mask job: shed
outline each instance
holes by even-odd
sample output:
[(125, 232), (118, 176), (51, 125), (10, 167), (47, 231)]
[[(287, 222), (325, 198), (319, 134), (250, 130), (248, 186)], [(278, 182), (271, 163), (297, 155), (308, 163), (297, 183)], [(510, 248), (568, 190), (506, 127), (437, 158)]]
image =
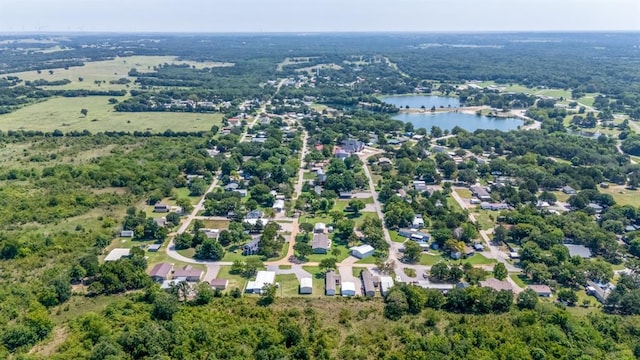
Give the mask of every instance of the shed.
[(355, 284), (354, 282), (342, 282), (341, 285), (341, 295), (344, 296), (354, 296), (356, 295), (356, 291)]
[(366, 244), (364, 245), (357, 246), (350, 248), (351, 255), (360, 259), (366, 258), (367, 257), (373, 255), (373, 254), (375, 250), (371, 245)]
[(314, 225), (314, 233), (324, 233), (326, 230), (326, 224), (319, 222)]
[(300, 283), (299, 292), (301, 294), (311, 294), (313, 289), (312, 278), (309, 277), (305, 277), (300, 279)]
[(170, 211), (170, 206), (167, 204), (163, 204), (159, 203), (154, 205), (154, 209), (153, 211), (157, 213), (165, 213)]
[(161, 244), (152, 244), (147, 247), (147, 251), (150, 252), (157, 252), (161, 248)]
[(160, 263), (155, 265), (149, 273), (150, 277), (155, 281), (160, 282), (167, 280), (168, 280), (169, 276), (173, 270), (173, 264), (167, 263)]
[(228, 286), (229, 280), (227, 279), (212, 279), (210, 282), (211, 287), (218, 290), (225, 290)]
[(132, 230), (122, 230), (120, 234), (120, 238), (121, 237), (131, 238), (134, 237), (134, 231)]
[(388, 292), (390, 288), (394, 285), (393, 279), (389, 276), (380, 276), (380, 290), (382, 295), (385, 296)]

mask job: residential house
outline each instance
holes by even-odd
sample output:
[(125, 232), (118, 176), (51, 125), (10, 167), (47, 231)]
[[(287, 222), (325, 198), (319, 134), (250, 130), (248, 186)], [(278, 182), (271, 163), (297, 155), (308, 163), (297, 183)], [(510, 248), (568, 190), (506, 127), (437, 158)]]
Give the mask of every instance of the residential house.
[(267, 285), (275, 285), (275, 277), (276, 273), (272, 271), (258, 271), (255, 281), (250, 281), (247, 283), (246, 292), (251, 293), (258, 294), (262, 294), (263, 288)]
[(372, 297), (375, 296), (376, 287), (375, 287), (373, 279), (373, 275), (371, 273), (368, 269), (364, 269), (361, 273), (361, 275), (363, 286), (363, 294), (368, 297)]
[(595, 297), (599, 302), (604, 303), (610, 294), (611, 290), (615, 287), (612, 286), (599, 284), (589, 280), (585, 289), (586, 293)]
[(301, 294), (311, 294), (313, 289), (312, 278), (310, 277), (305, 277), (300, 279), (299, 292)]
[(321, 233), (314, 234), (311, 247), (314, 254), (327, 254), (331, 246), (331, 242), (327, 234)]
[(326, 224), (319, 222), (314, 225), (314, 233), (325, 233), (326, 229)]
[(598, 214), (602, 213), (603, 209), (604, 208), (600, 205), (595, 203), (589, 203), (588, 206), (588, 208), (592, 209), (597, 214)]
[(328, 271), (325, 275), (325, 295), (330, 296), (334, 296), (336, 293), (336, 286), (340, 284), (340, 276), (335, 273), (332, 271)]
[(364, 143), (358, 140), (354, 139), (349, 139), (341, 142), (341, 146), (343, 150), (344, 150), (348, 153), (355, 153), (359, 152), (363, 150), (365, 145)]
[(577, 194), (577, 191), (571, 187), (569, 186), (565, 186), (562, 188), (562, 192), (568, 195), (573, 195)]
[(513, 287), (512, 286), (508, 281), (504, 280), (499, 280), (494, 278), (490, 278), (486, 280), (480, 281), (479, 282), (480, 287), (486, 287), (491, 288), (497, 291), (505, 290), (508, 291), (513, 291)]
[(339, 198), (342, 199), (351, 199), (352, 197), (352, 193), (350, 192), (340, 192), (339, 194)]
[(325, 172), (322, 168), (320, 168), (316, 171), (317, 177), (317, 179), (318, 183), (322, 184), (326, 181), (327, 177), (326, 173)]
[(375, 250), (371, 245), (365, 244), (363, 245), (357, 246), (350, 248), (350, 252), (352, 256), (362, 259), (367, 257), (373, 255), (373, 254)]
[(167, 204), (164, 204), (158, 203), (154, 205), (154, 209), (153, 212), (158, 213), (166, 213), (170, 211), (171, 207)]
[(569, 251), (569, 253), (571, 257), (576, 256), (583, 257), (581, 258), (587, 259), (591, 258), (592, 255), (591, 250), (583, 245), (565, 244), (564, 245)]
[(482, 202), (481, 205), (481, 209), (485, 210), (498, 211), (503, 210), (507, 210), (509, 209), (509, 205), (505, 203), (494, 203)]
[(484, 187), (475, 185), (477, 186), (471, 186), (470, 189), (473, 195), (475, 196), (482, 201), (490, 201), (491, 197), (489, 193)]
[(416, 284), (416, 285), (426, 289), (429, 289), (438, 290), (445, 293), (453, 289), (454, 285), (453, 284), (439, 283), (432, 283), (426, 280), (418, 280)]
[(204, 272), (202, 270), (196, 269), (189, 265), (185, 265), (182, 269), (175, 270), (173, 274), (174, 279), (181, 278), (185, 278), (185, 281), (191, 282), (195, 282), (200, 281), (202, 277)]
[(378, 163), (379, 165), (386, 164), (390, 164), (392, 163), (390, 159), (386, 157), (382, 157), (378, 159)]
[(393, 279), (389, 276), (380, 276), (380, 291), (382, 295), (382, 296), (386, 296), (390, 288), (394, 286), (394, 284)]
[(423, 228), (425, 224), (422, 215), (418, 214), (416, 214), (412, 222), (412, 228), (417, 229)]
[(166, 227), (167, 224), (166, 217), (159, 217), (154, 219), (157, 225), (161, 227)]
[(120, 234), (120, 237), (130, 238), (134, 237), (134, 231), (132, 230), (122, 230)]
[(271, 207), (277, 212), (281, 212), (284, 210), (285, 206), (284, 200), (277, 200), (273, 203), (275, 204)]
[(224, 290), (228, 287), (229, 281), (228, 279), (212, 279), (210, 282), (210, 284), (213, 289), (220, 290)]
[(255, 236), (252, 240), (242, 246), (242, 250), (243, 250), (242, 254), (246, 256), (249, 255), (253, 255), (258, 253), (259, 249), (260, 238)]
[(316, 195), (321, 195), (321, 194), (323, 190), (324, 189), (320, 186), (314, 186), (314, 193), (318, 194)]
[(246, 219), (261, 219), (264, 215), (264, 213), (262, 211), (258, 210), (253, 210), (246, 214), (245, 220)]
[(351, 155), (340, 147), (336, 147), (334, 150), (334, 157), (339, 159), (343, 160), (349, 157)]
[(154, 266), (150, 272), (149, 275), (153, 280), (157, 282), (161, 282), (169, 279), (169, 276), (173, 270), (173, 264), (167, 263), (159, 263)]
[(343, 297), (350, 296), (355, 296), (356, 294), (356, 290), (355, 283), (353, 282), (342, 282), (341, 285), (341, 294)]
[(551, 288), (549, 286), (545, 285), (530, 285), (526, 288), (533, 290), (538, 296), (543, 297), (550, 297), (552, 294)]
[(239, 188), (239, 184), (235, 182), (232, 182), (224, 186), (224, 189), (227, 191), (234, 191), (238, 189)]

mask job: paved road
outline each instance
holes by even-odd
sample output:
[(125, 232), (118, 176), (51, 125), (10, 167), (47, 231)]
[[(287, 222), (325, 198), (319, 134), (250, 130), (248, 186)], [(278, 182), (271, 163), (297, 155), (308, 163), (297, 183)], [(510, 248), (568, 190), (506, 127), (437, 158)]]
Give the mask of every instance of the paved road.
[(308, 143), (307, 145), (308, 137), (308, 133), (305, 129), (302, 143), (303, 141), (303, 145), (301, 153), (300, 165), (299, 170), (297, 182), (296, 182), (294, 191), (293, 200), (296, 200), (299, 196), (301, 194), (304, 181), (303, 177), (306, 164), (305, 165), (304, 159), (308, 151)]

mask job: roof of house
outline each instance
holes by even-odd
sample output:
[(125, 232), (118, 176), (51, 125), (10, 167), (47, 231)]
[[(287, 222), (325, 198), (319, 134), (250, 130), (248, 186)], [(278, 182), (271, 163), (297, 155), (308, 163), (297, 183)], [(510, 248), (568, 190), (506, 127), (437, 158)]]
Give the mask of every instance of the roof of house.
[(173, 265), (169, 263), (160, 263), (155, 265), (152, 269), (149, 274), (152, 277), (161, 277), (166, 278), (171, 272), (173, 268)]
[(228, 279), (213, 279), (210, 281), (210, 285), (215, 287), (216, 286), (227, 286), (229, 281)]
[(259, 285), (262, 284), (262, 286), (266, 285), (267, 284), (273, 284), (275, 281), (275, 277), (276, 273), (273, 271), (258, 271), (256, 278), (255, 283)]
[(152, 244), (148, 246), (147, 250), (150, 251), (157, 251), (161, 248), (161, 244)]
[(362, 244), (364, 245), (356, 246), (349, 249), (352, 251), (354, 251), (362, 254), (370, 252), (372, 252), (375, 250), (372, 246), (367, 244)]
[(274, 203), (273, 208), (276, 209), (276, 208), (283, 209), (285, 206), (284, 200), (276, 200)]
[(325, 275), (325, 290), (334, 290), (335, 292), (336, 277), (340, 277), (337, 274), (332, 271), (328, 271)]
[(128, 248), (116, 248), (112, 250), (111, 250), (107, 256), (105, 257), (104, 261), (116, 261), (122, 258), (122, 257), (126, 257), (130, 256), (130, 249)]
[(312, 282), (312, 278), (308, 277), (305, 277), (300, 279), (300, 287), (303, 288), (312, 288), (313, 286)]
[(311, 249), (328, 249), (330, 246), (330, 241), (327, 234), (314, 234), (311, 247), (313, 248)]
[(264, 214), (262, 211), (258, 210), (253, 210), (246, 214), (246, 219), (257, 219), (262, 218)]
[(175, 270), (173, 275), (175, 279), (176, 278), (182, 277), (189, 278), (201, 278), (203, 271), (192, 267), (190, 265), (186, 265), (181, 269)]
[(470, 188), (471, 190), (476, 196), (481, 197), (490, 197), (490, 195), (488, 191), (484, 188), (481, 186), (471, 186)]
[(342, 292), (348, 291), (355, 292), (355, 283), (353, 282), (342, 282), (341, 284), (341, 288)]
[(509, 282), (507, 281), (502, 280), (502, 281), (495, 278), (489, 278), (489, 279), (482, 281), (479, 282), (480, 286), (482, 287), (486, 287), (491, 288), (497, 291), (506, 290), (511, 291), (514, 289), (513, 288)]
[(569, 251), (570, 257), (577, 256), (584, 258), (590, 258), (592, 255), (591, 250), (583, 245), (568, 244), (564, 244), (564, 245)]
[(364, 269), (361, 274), (363, 283), (363, 286), (365, 290), (365, 292), (369, 292), (371, 291), (375, 292), (375, 288), (373, 280), (373, 277), (371, 273), (368, 269)]
[(322, 230), (326, 229), (326, 224), (319, 222), (314, 225), (314, 230)]
[(551, 293), (551, 289), (549, 286), (545, 285), (528, 285), (527, 288), (531, 289), (536, 292), (536, 293), (541, 294)]

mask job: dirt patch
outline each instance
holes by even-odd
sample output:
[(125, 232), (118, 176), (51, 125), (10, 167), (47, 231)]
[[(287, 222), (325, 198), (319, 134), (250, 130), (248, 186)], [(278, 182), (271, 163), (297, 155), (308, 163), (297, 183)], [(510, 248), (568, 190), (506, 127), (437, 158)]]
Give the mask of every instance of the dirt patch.
[(36, 354), (42, 356), (46, 358), (53, 354), (57, 347), (63, 343), (66, 339), (68, 335), (68, 330), (64, 327), (60, 326), (54, 328), (52, 332), (52, 336), (48, 342), (35, 345), (29, 352), (29, 354)]

